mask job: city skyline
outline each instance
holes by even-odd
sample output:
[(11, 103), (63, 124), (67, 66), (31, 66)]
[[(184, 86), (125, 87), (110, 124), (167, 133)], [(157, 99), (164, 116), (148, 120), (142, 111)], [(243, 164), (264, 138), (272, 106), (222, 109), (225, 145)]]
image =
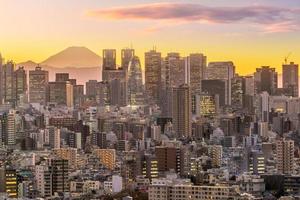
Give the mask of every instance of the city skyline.
[[(18, 63), (30, 60), (41, 62), (49, 56), (69, 46), (85, 46), (100, 55), (102, 49), (111, 48), (120, 49), (132, 46), (136, 51), (136, 55), (140, 57), (142, 66), (144, 69), (144, 53), (155, 46), (164, 56), (169, 52), (179, 52), (182, 56), (186, 56), (190, 53), (204, 53), (208, 58), (208, 62), (215, 61), (233, 61), (237, 68), (237, 72), (244, 75), (251, 73), (258, 67), (268, 65), (276, 68), (276, 70), (281, 71), (281, 66), (286, 56), (292, 51), (289, 60), (296, 63), (300, 60), (299, 43), (299, 2), (291, 1), (256, 1), (244, 2), (240, 0), (231, 5), (222, 0), (211, 2), (206, 0), (200, 1), (145, 1), (87, 1), (83, 2), (75, 1), (70, 4), (62, 1), (18, 2), (1, 0), (4, 9), (0, 14), (2, 21), (2, 26), (6, 28), (0, 34), (1, 54), (7, 59), (11, 59)], [(116, 62), (120, 63), (120, 58), (118, 54)], [(176, 13), (176, 9), (182, 12)]]

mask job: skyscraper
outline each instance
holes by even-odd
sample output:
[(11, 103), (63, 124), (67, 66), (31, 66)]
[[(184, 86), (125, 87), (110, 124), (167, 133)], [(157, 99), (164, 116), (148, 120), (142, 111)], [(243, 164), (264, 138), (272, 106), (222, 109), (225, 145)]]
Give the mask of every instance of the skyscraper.
[(103, 52), (103, 70), (113, 70), (117, 69), (116, 60), (116, 50), (114, 49), (104, 49)]
[(181, 85), (181, 86), (173, 88), (172, 109), (172, 115), (174, 127), (174, 129), (176, 133), (179, 138), (183, 137), (188, 138), (186, 137), (191, 137), (192, 131), (192, 110), (191, 94), (190, 87), (186, 84)]
[(142, 73), (140, 61), (138, 57), (136, 56), (134, 57), (133, 57), (129, 64), (128, 83), (128, 96), (130, 105), (140, 105), (144, 104), (144, 94), (142, 78)]
[(88, 80), (90, 81), (86, 82), (86, 96), (91, 98), (91, 97), (95, 98), (96, 96), (96, 92), (97, 84), (98, 84), (97, 80)]
[(68, 81), (69, 81), (69, 73), (56, 73), (55, 76), (55, 81), (59, 82)]
[(16, 118), (15, 114), (15, 110), (10, 110), (7, 117), (7, 138), (6, 145), (11, 146), (9, 147), (14, 147), (15, 144), (16, 146), (16, 123), (15, 118)]
[(69, 81), (62, 81), (58, 82), (49, 82), (49, 102), (56, 103), (60, 105), (65, 105), (69, 107), (73, 107), (74, 106), (73, 103), (74, 98), (73, 97), (73, 87)]
[(298, 97), (299, 96), (298, 91), (299, 93), (298, 76), (298, 65), (292, 62), (289, 64), (284, 64), (282, 70), (282, 78), (283, 88), (287, 89), (289, 94), (294, 97)]
[(130, 63), (131, 59), (135, 56), (135, 50), (130, 48), (125, 48), (127, 49), (122, 49), (121, 52), (121, 68), (126, 71), (128, 71), (129, 61)]
[(168, 53), (168, 54), (163, 63), (164, 67), (164, 85), (166, 85), (167, 88), (178, 87), (183, 84), (187, 83), (186, 77), (186, 60), (183, 58), (181, 58), (179, 53)]
[(19, 67), (15, 72), (15, 81), (16, 97), (17, 103), (27, 102), (27, 75), (25, 69), (24, 71), (24, 67)]
[(110, 103), (110, 105), (121, 106), (126, 106), (127, 104), (127, 85), (125, 81), (123, 80), (117, 79), (115, 79), (109, 82), (109, 93), (110, 99), (109, 97)]
[(42, 68), (38, 66), (33, 70), (29, 71), (29, 102), (32, 103), (36, 103), (45, 104), (47, 100), (47, 89), (49, 78), (49, 76), (48, 71), (42, 70)]
[(225, 88), (228, 88), (227, 83), (228, 85), (228, 81), (224, 80), (216, 79), (214, 80), (202, 80), (202, 92), (206, 93), (210, 95), (216, 95), (216, 93), (219, 97), (219, 105), (222, 107), (226, 105), (228, 105), (228, 90)]
[(202, 54), (199, 53), (189, 54), (189, 85), (190, 83), (191, 91), (192, 95), (194, 95), (201, 92), (201, 80), (205, 77), (203, 77), (206, 66), (207, 58)]
[(271, 96), (272, 95), (276, 92), (277, 86), (277, 73), (275, 70), (275, 68), (271, 68), (268, 66), (262, 66), (261, 68), (257, 68), (255, 74), (254, 72), (255, 85), (255, 89), (257, 94), (258, 94), (264, 91), (268, 92)]
[(15, 64), (11, 61), (10, 61), (3, 65), (3, 69), (2, 73), (3, 77), (3, 94), (4, 102), (14, 104), (16, 99), (15, 98), (15, 79), (14, 74)]
[(156, 50), (152, 50), (150, 51), (145, 53), (145, 90), (148, 98), (152, 98), (150, 99), (153, 100), (157, 103), (159, 102), (159, 95), (161, 88), (161, 72), (162, 74), (161, 68), (161, 64), (162, 60), (160, 52), (156, 52)]
[(279, 173), (288, 174), (292, 174), (294, 169), (294, 141), (292, 140), (287, 140), (283, 138), (284, 139), (277, 140), (276, 145), (276, 152), (277, 158), (276, 156), (277, 169)]
[(225, 80), (227, 81), (226, 88), (227, 97), (226, 102), (227, 105), (231, 105), (231, 81), (232, 79), (235, 75), (235, 67), (233, 63), (234, 62), (229, 61), (227, 62), (211, 62), (209, 63), (207, 68), (206, 69), (206, 79), (213, 80), (219, 79), (221, 80)]
[(0, 106), (3, 102), (3, 59), (1, 53), (0, 54)]

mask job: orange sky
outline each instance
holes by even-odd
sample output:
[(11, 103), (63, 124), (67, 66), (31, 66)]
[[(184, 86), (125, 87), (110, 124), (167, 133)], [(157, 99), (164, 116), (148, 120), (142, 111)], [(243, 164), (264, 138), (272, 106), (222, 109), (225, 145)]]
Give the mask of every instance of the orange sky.
[(248, 74), (254, 71), (257, 66), (270, 65), (280, 70), (285, 56), (292, 52), (290, 60), (300, 64), (299, 7), (299, 1), (286, 1), (280, 0), (268, 1), (264, 0), (247, 2), (240, 0), (236, 0), (234, 4), (230, 5), (223, 0), (210, 1), (206, 0), (201, 1), (191, 0), (183, 1), (177, 0), (164, 2), (153, 0), (125, 0), (97, 1), (89, 0), (85, 1), (73, 0), (72, 4), (68, 1), (54, 0), (50, 1), (44, 0), (39, 1), (31, 0), (22, 1), (6, 0), (0, 0), (1, 7), (0, 18), (1, 25), (0, 38), (0, 51), (6, 59), (12, 59), (16, 62), (22, 62), (28, 60), (39, 62), (69, 46), (86, 46), (101, 56), (103, 48), (115, 48), (119, 50), (132, 44), (142, 61), (144, 53), (155, 45), (165, 56), (167, 52), (176, 51), (185, 56), (189, 53), (198, 52), (206, 54), (209, 61), (219, 61), (232, 60), (241, 74)]

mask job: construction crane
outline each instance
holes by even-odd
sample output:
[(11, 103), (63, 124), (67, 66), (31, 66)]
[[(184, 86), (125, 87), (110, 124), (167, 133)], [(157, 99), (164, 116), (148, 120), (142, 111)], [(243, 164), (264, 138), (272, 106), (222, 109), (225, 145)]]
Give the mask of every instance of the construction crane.
[(290, 53), (285, 57), (284, 62), (284, 64), (288, 64), (287, 61), (288, 63), (288, 58), (291, 56), (292, 52), (288, 52)]

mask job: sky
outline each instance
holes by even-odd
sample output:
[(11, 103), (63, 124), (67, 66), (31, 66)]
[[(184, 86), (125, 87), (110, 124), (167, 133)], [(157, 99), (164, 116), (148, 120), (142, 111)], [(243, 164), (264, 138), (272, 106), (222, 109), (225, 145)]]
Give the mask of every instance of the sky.
[(197, 52), (205, 54), (209, 61), (233, 61), (239, 74), (250, 74), (258, 67), (265, 65), (275, 67), (280, 70), (285, 57), (290, 54), (289, 60), (300, 64), (300, 0), (171, 0), (167, 1), (149, 0), (6, 0), (0, 0), (0, 51), (3, 57), (19, 62), (30, 60), (41, 62), (50, 56), (70, 46), (84, 46), (101, 55), (104, 48), (116, 48), (120, 55), (120, 49), (131, 46), (136, 49), (136, 53), (143, 61), (145, 52), (155, 47), (165, 56), (169, 52), (180, 52), (182, 56)]

